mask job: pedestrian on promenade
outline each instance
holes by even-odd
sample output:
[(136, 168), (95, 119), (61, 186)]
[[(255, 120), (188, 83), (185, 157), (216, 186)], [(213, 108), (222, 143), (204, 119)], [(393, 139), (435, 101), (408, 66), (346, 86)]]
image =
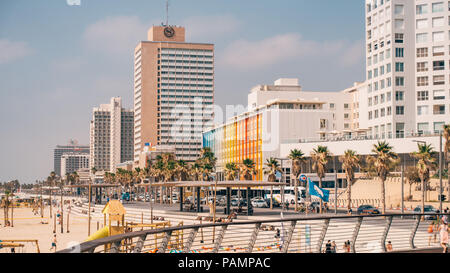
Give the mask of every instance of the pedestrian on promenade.
[(386, 247), (387, 252), (392, 252), (393, 251), (393, 247), (391, 241), (388, 241), (388, 243)]
[(328, 240), (327, 244), (325, 246), (325, 253), (332, 253), (332, 245), (330, 240)]
[(56, 234), (54, 234), (54, 237), (53, 237), (51, 246), (50, 251), (54, 249), (55, 254), (56, 253), (57, 247), (57, 241)]
[(449, 239), (449, 233), (448, 222), (445, 222), (443, 219), (439, 228), (440, 234), (440, 243), (443, 248), (443, 253), (447, 253), (448, 249)]
[(337, 251), (337, 246), (334, 240), (331, 244), (331, 247), (332, 253), (336, 253)]

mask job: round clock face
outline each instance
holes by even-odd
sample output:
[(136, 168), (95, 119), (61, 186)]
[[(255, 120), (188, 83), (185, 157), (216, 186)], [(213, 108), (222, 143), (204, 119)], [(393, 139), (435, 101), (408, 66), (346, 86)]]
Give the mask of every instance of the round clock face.
[(174, 36), (175, 32), (173, 28), (171, 27), (167, 27), (164, 29), (164, 33), (166, 37), (170, 38)]

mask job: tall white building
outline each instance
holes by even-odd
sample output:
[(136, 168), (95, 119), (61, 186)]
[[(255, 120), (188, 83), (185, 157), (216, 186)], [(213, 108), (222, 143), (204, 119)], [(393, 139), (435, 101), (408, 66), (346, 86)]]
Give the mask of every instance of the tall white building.
[(72, 174), (70, 173), (76, 172), (80, 169), (84, 169), (89, 168), (89, 161), (90, 155), (88, 154), (77, 152), (71, 152), (67, 153), (64, 153), (61, 157), (61, 168), (60, 166), (61, 173), (63, 177), (67, 174)]
[(432, 134), (439, 132), (444, 124), (450, 122), (450, 63), (449, 59), (450, 45), (450, 5), (448, 1), (428, 0), (366, 0), (366, 45), (367, 61), (366, 65), (367, 75), (367, 109), (360, 109), (367, 112), (367, 125), (373, 137), (378, 138), (401, 138), (412, 135)]
[(111, 99), (110, 104), (103, 104), (93, 109), (93, 116), (90, 128), (90, 154), (91, 152), (90, 168), (94, 167), (99, 171), (115, 172), (116, 165), (133, 159), (133, 139), (134, 117), (134, 111), (122, 108), (121, 98), (115, 97)]

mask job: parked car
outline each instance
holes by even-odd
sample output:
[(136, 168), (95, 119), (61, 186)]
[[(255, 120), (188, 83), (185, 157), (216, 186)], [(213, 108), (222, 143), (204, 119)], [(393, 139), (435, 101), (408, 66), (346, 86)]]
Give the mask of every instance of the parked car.
[[(275, 198), (272, 198), (272, 203), (273, 207), (281, 207), (280, 201), (279, 203)], [(264, 200), (268, 205), (269, 208), (270, 206), (270, 198), (268, 198)]]
[[(437, 210), (431, 205), (425, 205), (424, 209), (425, 213), (429, 213), (427, 212), (433, 213), (437, 213)], [(435, 220), (437, 219), (437, 215), (432, 215), (433, 214), (429, 215), (425, 215), (424, 218), (426, 220)], [(414, 210), (414, 213), (421, 214), (422, 212), (422, 206), (418, 205)]]
[(265, 201), (261, 199), (257, 199), (251, 202), (251, 203), (253, 207), (260, 208), (267, 208), (268, 206), (266, 202), (267, 201)]
[(374, 207), (370, 205), (362, 205), (358, 207), (357, 212), (358, 215), (375, 215), (380, 214), (380, 211)]

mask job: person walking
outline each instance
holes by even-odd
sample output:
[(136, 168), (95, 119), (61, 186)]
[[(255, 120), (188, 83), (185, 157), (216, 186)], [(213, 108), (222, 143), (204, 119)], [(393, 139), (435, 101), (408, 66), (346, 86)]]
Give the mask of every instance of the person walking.
[(388, 245), (387, 243), (386, 248), (387, 252), (392, 252), (393, 251), (393, 247), (391, 241), (388, 241)]
[(331, 249), (332, 253), (336, 253), (337, 251), (337, 246), (335, 242), (336, 241), (332, 241), (331, 245)]
[(447, 253), (448, 249), (449, 239), (449, 230), (448, 223), (443, 220), (442, 220), (441, 224), (439, 228), (440, 234), (440, 243), (443, 248), (443, 253)]
[(332, 253), (332, 245), (330, 240), (328, 240), (327, 244), (325, 246), (325, 253)]
[(51, 246), (50, 251), (54, 249), (55, 254), (56, 253), (57, 247), (57, 240), (56, 235), (55, 233), (53, 239), (52, 237), (52, 242)]

